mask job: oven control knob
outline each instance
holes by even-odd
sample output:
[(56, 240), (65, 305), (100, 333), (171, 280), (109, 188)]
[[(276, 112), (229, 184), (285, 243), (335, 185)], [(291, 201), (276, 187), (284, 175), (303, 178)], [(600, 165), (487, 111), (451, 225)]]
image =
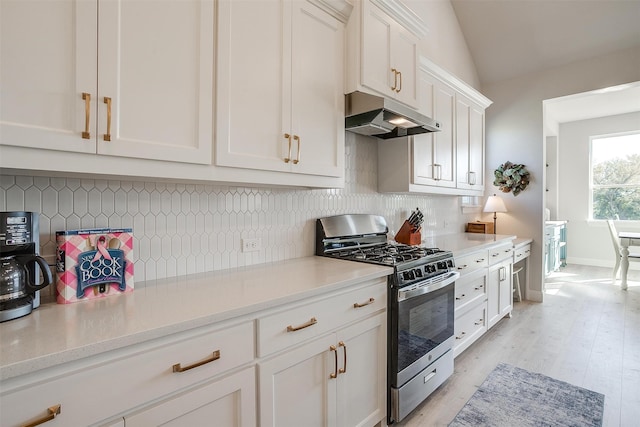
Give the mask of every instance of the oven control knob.
[(403, 279), (407, 281), (415, 279), (413, 271), (407, 271), (403, 272)]
[(414, 272), (415, 277), (418, 278), (422, 278), (423, 276), (422, 270), (420, 269), (415, 269)]
[(427, 273), (434, 273), (436, 271), (436, 267), (434, 265), (430, 264), (431, 265), (427, 265), (426, 268)]
[(437, 265), (438, 269), (443, 270), (445, 270), (449, 267), (447, 267), (447, 263), (443, 261), (441, 261), (437, 263)]
[(452, 268), (454, 267), (454, 265), (453, 260), (448, 260), (447, 263), (448, 266)]

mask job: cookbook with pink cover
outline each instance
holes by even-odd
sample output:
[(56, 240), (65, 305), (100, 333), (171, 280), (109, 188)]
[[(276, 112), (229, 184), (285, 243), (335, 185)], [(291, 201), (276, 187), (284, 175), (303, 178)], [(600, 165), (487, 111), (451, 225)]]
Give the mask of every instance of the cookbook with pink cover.
[(133, 233), (131, 228), (114, 229), (103, 228), (101, 229), (91, 229), (60, 231), (56, 232), (57, 249), (56, 254), (56, 301), (60, 304), (66, 304), (134, 291), (134, 283)]

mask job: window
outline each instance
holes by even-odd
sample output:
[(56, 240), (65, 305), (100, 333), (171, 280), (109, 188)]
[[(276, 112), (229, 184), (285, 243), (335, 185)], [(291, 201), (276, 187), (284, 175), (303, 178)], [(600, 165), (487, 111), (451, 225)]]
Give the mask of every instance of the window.
[(640, 132), (631, 133), (591, 137), (591, 186), (590, 190), (591, 200), (591, 218), (595, 220), (613, 219), (618, 220), (640, 220)]

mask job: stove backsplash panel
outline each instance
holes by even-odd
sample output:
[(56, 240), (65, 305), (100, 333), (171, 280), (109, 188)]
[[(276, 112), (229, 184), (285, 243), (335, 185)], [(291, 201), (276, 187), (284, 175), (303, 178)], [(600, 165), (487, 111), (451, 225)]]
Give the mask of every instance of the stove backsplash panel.
[[(346, 133), (345, 189), (315, 190), (179, 184), (162, 182), (147, 182), (5, 175), (0, 176), (0, 210), (23, 210), (40, 212), (41, 253), (52, 264), (55, 256), (55, 231), (99, 227), (133, 227), (135, 243), (135, 282), (302, 257), (315, 254), (315, 218), (348, 213), (368, 213), (382, 215), (387, 219), (391, 238), (416, 206), (424, 213), (423, 237), (463, 231), (465, 223), (475, 218), (461, 214), (459, 197), (381, 194), (377, 192), (377, 150), (368, 137)], [(242, 238), (260, 238), (261, 251), (242, 253), (241, 242)], [(49, 297), (53, 296), (54, 286), (46, 288)]]

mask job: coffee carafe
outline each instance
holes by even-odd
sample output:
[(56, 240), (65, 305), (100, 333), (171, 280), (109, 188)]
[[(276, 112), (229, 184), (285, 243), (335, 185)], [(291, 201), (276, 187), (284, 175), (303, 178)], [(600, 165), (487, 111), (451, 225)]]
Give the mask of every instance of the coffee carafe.
[[(39, 217), (37, 213), (31, 212), (0, 212), (0, 322), (6, 321), (27, 315), (40, 305), (40, 290), (54, 282), (51, 271), (45, 260), (39, 256)], [(40, 272), (42, 272), (43, 279), (40, 283)]]

